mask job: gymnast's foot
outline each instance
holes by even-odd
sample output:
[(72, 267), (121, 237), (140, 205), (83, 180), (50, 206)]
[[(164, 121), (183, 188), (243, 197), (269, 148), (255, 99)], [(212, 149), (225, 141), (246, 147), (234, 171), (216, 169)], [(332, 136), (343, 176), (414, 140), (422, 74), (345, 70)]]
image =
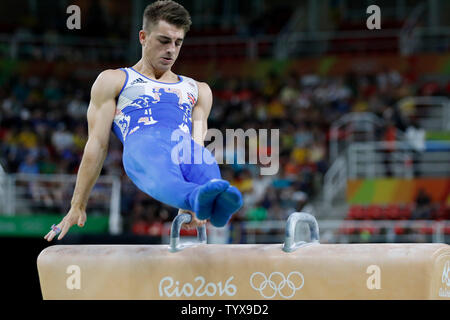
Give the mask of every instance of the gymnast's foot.
[(243, 204), (242, 196), (240, 192), (237, 188), (233, 186), (229, 186), (226, 191), (222, 192), (216, 199), (213, 211), (210, 220), (211, 224), (216, 227), (221, 227), (225, 226), (230, 219), (233, 214), (240, 209)]
[(212, 213), (214, 202), (218, 195), (226, 190), (229, 186), (229, 182), (225, 180), (219, 179), (213, 179), (208, 182), (200, 187), (196, 193), (193, 207), (195, 212), (198, 219), (202, 220), (210, 218)]

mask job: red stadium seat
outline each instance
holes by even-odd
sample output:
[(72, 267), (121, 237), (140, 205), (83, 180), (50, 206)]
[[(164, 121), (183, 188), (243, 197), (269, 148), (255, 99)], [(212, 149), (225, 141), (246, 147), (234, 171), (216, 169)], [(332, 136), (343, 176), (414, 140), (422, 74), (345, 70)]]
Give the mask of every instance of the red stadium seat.
[(401, 235), (405, 233), (405, 229), (402, 225), (401, 223), (396, 223), (395, 228), (394, 226), (394, 231), (396, 235)]
[(399, 220), (401, 217), (401, 212), (398, 204), (392, 204), (387, 206), (386, 205), (384, 212), (384, 218), (388, 220)]
[(163, 225), (161, 221), (156, 221), (152, 223), (151, 223), (148, 228), (148, 234), (152, 236), (161, 236), (163, 233)]
[(444, 204), (444, 203), (440, 205), (439, 210), (439, 217), (443, 220), (450, 220), (450, 205), (448, 204)]
[(422, 234), (430, 235), (433, 234), (433, 229), (428, 223), (424, 222), (423, 221), (422, 226), (419, 231)]
[(432, 215), (433, 219), (438, 221), (445, 220), (446, 213), (446, 209), (445, 204), (439, 204), (434, 207), (433, 213)]
[(347, 216), (349, 220), (360, 220), (364, 219), (364, 213), (365, 209), (363, 206), (359, 205), (354, 205), (350, 207), (348, 214), (348, 216)]
[(149, 225), (147, 222), (143, 221), (137, 221), (139, 222), (135, 222), (132, 227), (132, 233), (136, 235), (148, 235)]
[(366, 219), (375, 220), (379, 220), (382, 218), (382, 214), (383, 210), (381, 206), (377, 205), (372, 205), (368, 207), (366, 213)]
[(373, 235), (378, 233), (379, 232), (379, 228), (374, 225), (374, 224), (369, 221), (364, 221), (359, 229), (359, 233), (361, 233), (365, 231), (369, 232), (369, 234)]
[(339, 229), (339, 233), (341, 234), (348, 235), (353, 234), (356, 230), (351, 224), (344, 222)]
[(404, 205), (400, 206), (399, 211), (400, 211), (400, 215), (399, 215), (401, 220), (407, 220), (411, 218), (412, 208), (413, 210), (413, 205), (409, 204)]
[(450, 225), (449, 227), (446, 227), (443, 229), (443, 233), (446, 235), (450, 235)]
[(190, 229), (181, 229), (180, 232), (180, 236), (193, 236), (193, 237), (197, 236), (197, 230), (194, 228)]

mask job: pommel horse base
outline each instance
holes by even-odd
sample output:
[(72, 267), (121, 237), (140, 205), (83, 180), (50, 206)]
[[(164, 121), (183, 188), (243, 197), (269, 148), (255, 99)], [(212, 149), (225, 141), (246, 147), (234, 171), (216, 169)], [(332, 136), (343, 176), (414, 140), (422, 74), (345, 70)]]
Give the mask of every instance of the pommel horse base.
[[(38, 256), (37, 263), (43, 299), (57, 300), (76, 299), (110, 300), (115, 299), (129, 300), (198, 299), (254, 300), (279, 299), (450, 299), (450, 246), (445, 244), (319, 244), (319, 229), (315, 218), (309, 214), (295, 212), (288, 218), (285, 244), (243, 245), (222, 245), (206, 244), (206, 231), (204, 226), (198, 229), (198, 243), (180, 243), (179, 231), (182, 223), (190, 222), (190, 215), (178, 215), (172, 225), (170, 245), (58, 245), (47, 247)], [(307, 223), (310, 229), (311, 242), (294, 242), (295, 225), (300, 222)]]

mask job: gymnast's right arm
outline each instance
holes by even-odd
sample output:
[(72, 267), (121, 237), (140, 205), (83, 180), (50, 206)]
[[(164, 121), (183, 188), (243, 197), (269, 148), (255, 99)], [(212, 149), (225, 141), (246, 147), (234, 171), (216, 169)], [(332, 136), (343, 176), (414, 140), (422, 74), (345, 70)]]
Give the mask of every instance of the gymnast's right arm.
[[(91, 190), (99, 176), (102, 167), (107, 154), (112, 123), (115, 115), (116, 105), (115, 100), (121, 89), (125, 80), (125, 73), (119, 70), (106, 70), (99, 75), (93, 85), (91, 91), (91, 98), (87, 112), (88, 130), (88, 139), (84, 151), (78, 172), (70, 210), (60, 223), (56, 226), (61, 232), (57, 240), (62, 239), (68, 231), (75, 223), (82, 228), (86, 221), (86, 207)], [(57, 233), (52, 230), (43, 238), (51, 242)]]

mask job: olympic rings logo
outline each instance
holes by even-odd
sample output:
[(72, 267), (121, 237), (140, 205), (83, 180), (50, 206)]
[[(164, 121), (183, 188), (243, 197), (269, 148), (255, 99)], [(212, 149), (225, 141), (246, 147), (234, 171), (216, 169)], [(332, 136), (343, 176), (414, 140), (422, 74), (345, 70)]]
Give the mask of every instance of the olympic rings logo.
[[(253, 273), (250, 279), (250, 284), (252, 288), (260, 293), (263, 298), (269, 299), (273, 298), (278, 294), (283, 298), (288, 299), (292, 298), (298, 290), (302, 288), (304, 284), (304, 278), (302, 274), (297, 271), (292, 271), (286, 278), (284, 274), (280, 272), (273, 272), (267, 278), (264, 273), (258, 272)], [(287, 285), (288, 289), (283, 290)], [(278, 285), (276, 284), (278, 281)], [(269, 287), (269, 289), (265, 289)]]

